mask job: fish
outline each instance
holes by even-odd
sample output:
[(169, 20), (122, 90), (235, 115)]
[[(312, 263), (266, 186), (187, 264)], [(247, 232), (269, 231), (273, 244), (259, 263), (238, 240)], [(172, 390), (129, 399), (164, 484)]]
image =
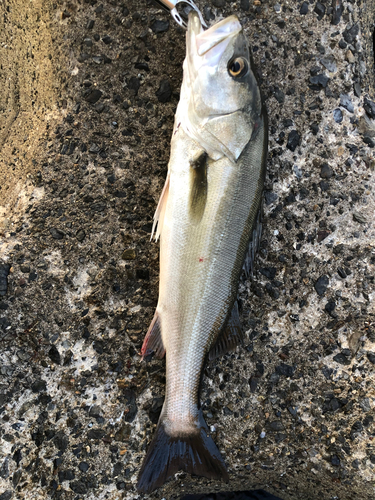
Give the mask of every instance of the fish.
[(213, 479), (229, 480), (226, 465), (209, 432), (199, 401), (200, 386), (206, 361), (235, 348), (243, 339), (237, 301), (238, 282), (244, 266), (250, 274), (260, 236), (260, 216), (268, 143), (267, 114), (246, 36), (237, 17), (233, 15), (204, 30), (197, 14), (192, 11), (189, 15), (180, 99), (176, 110), (167, 177), (155, 214), (151, 238), (160, 239), (160, 267), (159, 296), (155, 314), (147, 333), (141, 351), (144, 357), (153, 352), (158, 357), (166, 356), (166, 382), (165, 399), (155, 433), (142, 464), (138, 477), (137, 490), (142, 493), (148, 493), (161, 486), (179, 470)]

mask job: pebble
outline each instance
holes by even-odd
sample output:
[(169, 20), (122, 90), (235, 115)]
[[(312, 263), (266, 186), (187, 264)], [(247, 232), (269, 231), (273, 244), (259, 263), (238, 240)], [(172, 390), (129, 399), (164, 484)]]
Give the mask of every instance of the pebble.
[(353, 86), (354, 93), (356, 97), (360, 97), (361, 95), (361, 87), (359, 82), (355, 82)]
[(89, 151), (91, 153), (99, 153), (101, 149), (97, 144), (94, 143), (90, 146)]
[(370, 118), (375, 119), (375, 102), (371, 101), (366, 96), (364, 99), (364, 103), (363, 107), (364, 107), (366, 113)]
[(323, 55), (325, 54), (325, 47), (319, 42), (317, 42), (316, 45), (316, 47), (319, 53)]
[(163, 33), (167, 31), (168, 31), (169, 27), (170, 24), (168, 20), (155, 20), (150, 26), (152, 31), (156, 34)]
[(307, 2), (303, 2), (301, 6), (300, 11), (299, 11), (301, 15), (306, 15), (308, 12), (308, 4)]
[(292, 377), (295, 371), (295, 367), (292, 366), (284, 363), (281, 363), (281, 364), (275, 367), (275, 371), (276, 375), (278, 375), (288, 377)]
[(83, 229), (79, 229), (76, 233), (76, 237), (79, 242), (82, 242), (85, 238), (86, 234), (84, 230)]
[(327, 85), (330, 80), (330, 78), (323, 74), (319, 74), (319, 75), (311, 77), (310, 78), (310, 83), (318, 87), (317, 89), (316, 88), (312, 88), (312, 90), (321, 90), (320, 89), (319, 87), (326, 88)]
[(348, 111), (351, 113), (354, 113), (354, 108), (351, 98), (348, 94), (340, 94), (340, 106), (344, 107)]
[(5, 296), (7, 292), (8, 284), (7, 278), (9, 274), (11, 266), (8, 264), (0, 264), (0, 296)]
[(358, 24), (354, 24), (354, 25), (349, 28), (349, 30), (347, 27), (343, 33), (343, 37), (345, 41), (349, 44), (353, 44), (359, 32), (359, 28)]
[(288, 137), (287, 146), (286, 146), (290, 151), (294, 152), (300, 142), (300, 136), (296, 130), (292, 130), (289, 134)]
[(333, 357), (333, 360), (340, 364), (345, 365), (350, 365), (350, 359), (342, 353), (339, 353)]
[(56, 346), (54, 345), (52, 345), (48, 352), (48, 355), (52, 362), (58, 365), (62, 364), (61, 363), (61, 359), (60, 354)]
[(266, 268), (260, 268), (259, 271), (262, 275), (271, 280), (272, 280), (275, 278), (277, 270), (275, 267), (268, 267)]
[(314, 11), (318, 16), (318, 20), (320, 20), (324, 17), (326, 10), (326, 6), (319, 2), (317, 2), (315, 6)]
[(132, 76), (127, 83), (128, 88), (134, 92), (132, 93), (136, 96), (140, 87), (140, 81), (137, 77), (133, 76)]
[(96, 440), (101, 439), (105, 436), (106, 433), (105, 430), (96, 428), (94, 429), (90, 429), (87, 435), (88, 437), (88, 439), (92, 439)]
[(352, 64), (355, 62), (355, 58), (351, 50), (349, 50), (347, 51), (345, 56), (347, 61)]
[(150, 276), (149, 270), (147, 269), (136, 269), (136, 279), (147, 280), (149, 280)]
[(41, 392), (46, 390), (47, 385), (45, 380), (39, 379), (37, 379), (32, 383), (31, 388), (32, 392), (36, 393)]
[(342, 279), (345, 279), (347, 277), (344, 269), (340, 267), (336, 269), (338, 270), (337, 271), (339, 275)]
[(320, 175), (321, 178), (329, 179), (330, 178), (334, 175), (334, 173), (331, 167), (326, 163), (324, 163), (321, 168)]
[(343, 120), (343, 115), (341, 110), (339, 109), (341, 108), (337, 108), (333, 111), (333, 115), (334, 119), (337, 123), (341, 123)]
[(87, 487), (84, 482), (78, 480), (76, 481), (71, 481), (69, 485), (71, 490), (79, 495), (83, 495), (87, 493)]
[(137, 69), (143, 70), (149, 72), (150, 70), (149, 65), (145, 62), (138, 62), (136, 63), (135, 63), (134, 67)]
[(7, 490), (0, 494), (0, 500), (11, 500), (13, 496), (13, 491), (9, 490)]
[(276, 420), (274, 421), (268, 422), (266, 425), (267, 430), (274, 432), (284, 430), (284, 426), (282, 422), (280, 420)]
[(109, 35), (104, 35), (102, 38), (103, 43), (107, 45), (111, 43), (112, 43), (113, 40), (112, 39)]
[[(214, 20), (215, 18), (215, 16), (212, 11), (209, 5), (205, 5), (203, 9), (204, 17), (207, 21)], [(241, 0), (240, 4), (240, 8), (243, 10), (249, 10), (250, 5), (249, 0)]]
[(275, 202), (278, 198), (278, 196), (275, 192), (271, 191), (265, 191), (264, 195), (266, 206), (270, 205)]
[(310, 125), (311, 132), (312, 130), (313, 135), (317, 135), (317, 134), (319, 130), (319, 125), (315, 122)]
[(341, 19), (341, 18), (343, 11), (343, 5), (342, 0), (336, 0), (332, 3), (333, 7), (332, 17), (331, 24), (334, 25), (338, 25)]
[(60, 240), (64, 238), (64, 233), (60, 230), (56, 228), (50, 228), (49, 231), (51, 235), (54, 239)]
[(285, 101), (285, 94), (278, 88), (276, 88), (274, 92), (274, 95), (276, 99), (279, 103), (279, 104), (283, 104)]
[(67, 470), (60, 470), (58, 473), (59, 482), (62, 482), (67, 480), (71, 480), (75, 479), (75, 475), (73, 470), (69, 470), (69, 469)]
[(89, 91), (85, 98), (88, 103), (94, 104), (99, 101), (103, 94), (99, 89), (93, 89)]
[(172, 94), (172, 90), (170, 85), (169, 80), (165, 79), (160, 82), (159, 90), (155, 93), (157, 97), (159, 102), (164, 103), (170, 101)]
[(371, 409), (370, 401), (368, 397), (366, 397), (359, 402), (359, 406), (361, 407), (364, 412), (368, 412), (372, 410)]
[(315, 282), (314, 287), (316, 291), (319, 296), (323, 296), (325, 293), (327, 289), (329, 283), (329, 279), (327, 275), (323, 275)]
[(333, 72), (331, 73), (337, 72), (337, 66), (336, 61), (333, 55), (329, 55), (320, 59), (320, 62), (325, 66), (328, 71)]
[(135, 249), (131, 248), (125, 250), (124, 251), (121, 258), (124, 260), (135, 260), (136, 258), (136, 253)]
[(366, 136), (363, 137), (363, 142), (369, 146), (370, 148), (374, 148), (375, 147), (375, 143), (373, 139), (370, 138), (372, 137)]
[(325, 304), (325, 311), (330, 314), (332, 314), (334, 311), (336, 307), (336, 304), (332, 299)]

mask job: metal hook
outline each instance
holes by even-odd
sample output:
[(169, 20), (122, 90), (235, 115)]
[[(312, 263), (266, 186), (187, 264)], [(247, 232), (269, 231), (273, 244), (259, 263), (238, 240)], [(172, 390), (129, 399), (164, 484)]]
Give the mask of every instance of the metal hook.
[(203, 18), (202, 14), (199, 9), (192, 0), (153, 0), (158, 4), (164, 9), (169, 11), (174, 19), (182, 28), (187, 29), (187, 24), (178, 12), (176, 8), (178, 4), (183, 4), (183, 3), (188, 5), (197, 12), (201, 23), (203, 27), (207, 28), (207, 25)]

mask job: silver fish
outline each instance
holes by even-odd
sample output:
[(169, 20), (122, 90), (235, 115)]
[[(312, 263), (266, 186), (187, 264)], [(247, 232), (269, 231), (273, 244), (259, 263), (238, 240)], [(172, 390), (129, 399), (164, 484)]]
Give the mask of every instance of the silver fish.
[(235, 347), (242, 339), (236, 300), (238, 283), (243, 265), (251, 267), (259, 236), (259, 216), (265, 172), (268, 139), (266, 110), (262, 100), (247, 41), (238, 18), (232, 15), (204, 31), (197, 14), (189, 13), (186, 57), (183, 67), (183, 82), (173, 130), (168, 175), (155, 215), (156, 239), (160, 236), (160, 280), (158, 306), (142, 347), (143, 356), (152, 351), (161, 358), (166, 352), (166, 395), (156, 432), (140, 470), (137, 487), (140, 492), (149, 492), (158, 487), (179, 470), (210, 478), (229, 480), (226, 466), (208, 431), (199, 402), (199, 389), (203, 368), (208, 357), (213, 358)]

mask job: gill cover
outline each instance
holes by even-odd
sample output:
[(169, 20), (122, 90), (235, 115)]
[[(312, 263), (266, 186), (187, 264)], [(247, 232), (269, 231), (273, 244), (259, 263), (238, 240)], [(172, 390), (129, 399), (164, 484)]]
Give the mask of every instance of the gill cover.
[[(256, 79), (252, 71), (248, 44), (237, 16), (232, 16), (203, 31), (199, 18), (195, 13), (190, 13), (187, 36), (187, 52), (183, 67), (184, 75), (177, 115), (185, 132), (203, 148), (211, 159), (217, 160), (225, 156), (233, 162), (237, 161), (252, 135), (256, 121), (260, 115), (261, 105), (261, 98)], [(248, 69), (240, 78), (235, 78), (228, 72), (228, 65), (238, 57), (244, 60)]]

